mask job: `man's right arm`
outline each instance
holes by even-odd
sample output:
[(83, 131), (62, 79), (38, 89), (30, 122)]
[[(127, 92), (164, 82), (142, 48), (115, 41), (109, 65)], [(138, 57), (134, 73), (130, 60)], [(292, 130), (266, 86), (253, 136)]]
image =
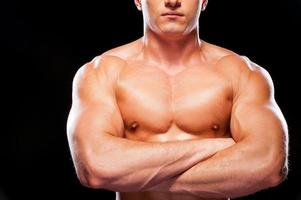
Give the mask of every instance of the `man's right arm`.
[(234, 143), (232, 139), (212, 139), (181, 141), (159, 143), (150, 143), (139, 141), (134, 141), (123, 138), (124, 126), (120, 112), (118, 108), (115, 96), (114, 89), (118, 74), (117, 70), (124, 61), (118, 58), (111, 56), (104, 56), (106, 57), (96, 59), (80, 68), (74, 78), (73, 85), (73, 96), (72, 107), (68, 119), (67, 128), (67, 132), (70, 149), (78, 177), (83, 185), (94, 188), (99, 188), (117, 191), (131, 192), (144, 190), (172, 177), (180, 174), (202, 161), (213, 155), (218, 151), (226, 148)]

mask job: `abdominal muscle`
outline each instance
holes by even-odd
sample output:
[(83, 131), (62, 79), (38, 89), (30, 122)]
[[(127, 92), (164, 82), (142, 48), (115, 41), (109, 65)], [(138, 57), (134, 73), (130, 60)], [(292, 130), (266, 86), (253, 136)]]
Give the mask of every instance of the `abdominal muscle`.
[[(193, 133), (193, 134), (185, 132), (177, 127), (173, 122), (172, 124), (167, 132), (163, 133), (151, 133), (147, 131), (139, 130), (139, 123), (133, 123), (134, 125), (125, 131), (125, 138), (132, 140), (135, 140), (147, 142), (161, 142), (190, 140), (210, 138), (230, 137), (230, 134), (225, 132), (221, 133), (217, 133), (213, 130), (207, 131), (200, 133)], [(155, 192), (149, 191), (151, 192), (116, 192), (116, 200), (210, 200), (208, 199), (204, 199), (196, 196), (183, 194), (174, 194), (170, 192)], [(225, 198), (220, 200), (226, 200)]]

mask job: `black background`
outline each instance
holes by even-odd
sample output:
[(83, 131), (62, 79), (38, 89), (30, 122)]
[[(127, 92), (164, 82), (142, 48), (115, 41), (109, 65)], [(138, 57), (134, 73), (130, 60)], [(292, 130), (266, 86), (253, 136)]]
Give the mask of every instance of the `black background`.
[[(88, 189), (81, 186), (77, 180), (69, 152), (65, 129), (67, 117), (71, 103), (71, 87), (72, 79), (77, 69), (82, 65), (108, 49), (130, 42), (142, 36), (142, 17), (140, 12), (136, 10), (133, 1), (120, 0), (116, 1), (64, 1), (54, 0), (32, 1), (22, 1), (13, 0), (1, 2), (1, 62), (2, 108), (3, 126), (1, 136), (1, 149), (0, 200), (31, 199), (57, 199), (63, 196), (72, 199), (114, 199), (114, 193), (109, 191)], [(210, 0), (207, 9), (200, 19), (200, 37), (206, 41), (225, 47), (248, 57), (269, 71), (274, 81), (276, 99), (288, 122), (290, 133), (290, 171), (288, 179), (278, 187), (260, 192), (240, 199), (260, 199), (275, 198), (294, 200), (301, 200), (301, 193), (298, 181), (301, 177), (300, 170), (300, 157), (298, 157), (300, 138), (299, 96), (300, 88), (298, 71), (300, 67), (300, 38), (301, 4), (301, 0), (288, 0), (284, 1), (270, 0), (260, 1), (242, 0)]]

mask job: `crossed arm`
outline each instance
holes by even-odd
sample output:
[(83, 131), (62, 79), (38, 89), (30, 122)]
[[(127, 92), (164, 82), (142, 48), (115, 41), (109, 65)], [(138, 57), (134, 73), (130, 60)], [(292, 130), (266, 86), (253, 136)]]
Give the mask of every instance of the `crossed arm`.
[(273, 92), (271, 82), (267, 74), (257, 69), (250, 72), (247, 80), (243, 82), (233, 105), (231, 121), (231, 131), (235, 144), (232, 139), (227, 138), (158, 143), (149, 143), (129, 140), (122, 138), (123, 130), (123, 122), (114, 95), (114, 78), (116, 74), (113, 68), (122, 65), (122, 60), (112, 57), (99, 59), (96, 65), (93, 61), (80, 69), (74, 79), (73, 92), (73, 103), (68, 120), (67, 133), (72, 156), (79, 179), (83, 184), (89, 187), (128, 192), (139, 191), (159, 191), (190, 194), (202, 197), (231, 197), (242, 196), (269, 187), (276, 185), (282, 181), (286, 173), (280, 173), (286, 166), (287, 144), (287, 133), (285, 121), (273, 98)]
[(234, 100), (230, 127), (232, 136), (237, 143), (229, 148), (218, 152), (212, 157), (202, 162), (200, 162), (185, 172), (149, 189), (151, 191), (167, 191), (175, 193), (187, 193), (207, 198), (214, 198), (235, 197), (244, 196), (269, 187), (275, 186), (284, 180), (287, 175), (288, 134), (286, 122), (281, 112), (274, 99), (272, 80), (267, 72), (255, 64), (249, 61), (251, 71), (247, 71), (247, 78), (240, 81), (237, 95)]

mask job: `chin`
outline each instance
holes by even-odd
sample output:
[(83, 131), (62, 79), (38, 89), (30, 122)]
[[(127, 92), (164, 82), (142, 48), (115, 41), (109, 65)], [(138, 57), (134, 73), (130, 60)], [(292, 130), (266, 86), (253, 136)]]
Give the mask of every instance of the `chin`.
[(184, 34), (182, 31), (181, 33), (177, 32), (178, 33), (172, 32), (162, 32), (158, 34), (162, 37), (160, 38), (165, 38), (167, 40), (177, 40), (181, 39), (184, 35)]
[(177, 27), (173, 25), (173, 27), (170, 26), (166, 27), (162, 27), (160, 30), (160, 31), (162, 34), (173, 35), (177, 35), (179, 36), (184, 35), (185, 31), (185, 28), (179, 27)]
[(174, 37), (183, 36), (184, 34), (184, 32), (182, 31), (164, 31), (166, 32), (162, 32), (162, 34), (167, 36)]

